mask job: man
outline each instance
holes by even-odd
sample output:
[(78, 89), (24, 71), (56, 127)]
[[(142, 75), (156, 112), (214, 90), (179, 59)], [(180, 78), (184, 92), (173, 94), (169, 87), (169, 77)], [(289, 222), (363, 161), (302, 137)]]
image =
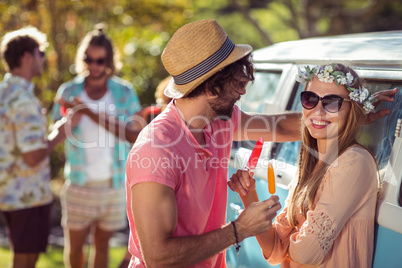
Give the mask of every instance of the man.
[[(126, 189), (127, 187), (128, 213), (131, 231), (129, 251), (133, 254), (132, 263), (135, 267), (195, 266), (202, 267), (225, 267), (225, 248), (267, 230), (280, 207), (277, 196), (256, 204), (245, 210), (234, 223), (226, 224), (227, 175), (227, 167), (232, 139), (258, 139), (261, 135), (267, 140), (274, 140), (273, 133), (268, 132), (254, 133), (244, 131), (244, 124), (250, 116), (241, 112), (234, 104), (245, 92), (245, 87), (249, 81), (253, 80), (253, 69), (249, 59), (252, 48), (247, 45), (234, 45), (217, 22), (213, 20), (206, 20), (185, 25), (176, 32), (167, 45), (162, 56), (163, 65), (173, 77), (164, 94), (175, 99), (166, 107), (165, 111), (146, 127), (130, 153), (126, 168), (127, 176)], [(275, 140), (292, 139), (296, 140), (299, 136), (298, 130), (287, 126), (300, 119), (298, 115), (289, 115), (290, 119), (285, 124), (279, 123), (280, 129)], [(268, 128), (263, 119), (257, 117), (250, 124), (251, 128)], [(287, 130), (287, 137), (283, 134), (282, 129)]]
[(61, 196), (62, 208), (62, 224), (65, 236), (64, 260), (66, 267), (83, 267), (85, 260), (83, 249), (87, 236), (93, 234), (92, 240), (93, 247), (89, 261), (91, 267), (108, 267), (108, 257), (109, 241), (114, 232), (127, 226), (124, 183), (125, 173), (125, 162), (129, 148), (126, 141), (134, 142), (139, 132), (133, 129), (132, 124), (133, 115), (140, 109), (140, 103), (132, 85), (114, 75), (116, 70), (112, 42), (103, 32), (102, 27), (88, 33), (82, 41), (77, 51), (76, 65), (79, 75), (72, 80), (61, 85), (56, 97), (60, 102), (53, 106), (52, 115), (57, 120), (65, 108), (72, 108), (83, 116), (77, 127), (73, 130), (72, 137), (65, 142), (66, 156), (66, 162), (64, 172), (66, 180)]
[[(235, 222), (226, 224), (227, 181), (229, 156), (232, 140), (256, 140), (261, 137), (268, 141), (294, 141), (300, 139), (300, 114), (266, 115), (249, 115), (240, 111), (234, 104), (245, 92), (245, 88), (248, 82), (253, 80), (253, 68), (249, 58), (252, 48), (247, 45), (234, 45), (219, 24), (214, 20), (204, 20), (188, 24), (178, 29), (167, 45), (162, 55), (163, 64), (173, 78), (165, 90), (165, 95), (174, 99), (159, 116), (144, 129), (131, 151), (127, 162), (126, 173), (127, 210), (130, 226), (129, 250), (133, 256), (129, 267), (226, 267), (224, 249), (231, 245), (236, 245), (244, 239), (266, 231), (271, 227), (271, 221), (280, 207), (276, 196), (258, 203), (254, 203), (243, 211)], [(377, 99), (391, 101), (396, 91), (390, 91)], [(385, 115), (386, 111), (371, 115), (371, 120)]]
[(65, 138), (70, 129), (65, 118), (56, 123), (56, 127), (53, 133), (46, 139), (46, 118), (42, 112), (43, 107), (33, 93), (34, 86), (31, 82), (32, 77), (41, 76), (45, 60), (46, 36), (35, 28), (31, 26), (5, 34), (1, 46), (1, 54), (6, 64), (8, 71), (0, 85), (0, 178), (0, 209), (5, 219), (11, 247), (13, 254), (13, 267), (35, 267), (40, 252), (45, 252), (47, 247), (50, 224), (51, 204), (53, 199), (49, 184), (50, 177), (49, 154), (57, 143)]

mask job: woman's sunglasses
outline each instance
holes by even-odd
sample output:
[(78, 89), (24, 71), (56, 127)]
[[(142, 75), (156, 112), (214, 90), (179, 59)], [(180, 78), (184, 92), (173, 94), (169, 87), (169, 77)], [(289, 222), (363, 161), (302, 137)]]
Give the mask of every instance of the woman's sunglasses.
[(320, 100), (321, 100), (323, 108), (328, 112), (333, 113), (335, 113), (339, 111), (342, 105), (343, 101), (352, 101), (349, 99), (345, 99), (340, 96), (332, 94), (330, 95), (326, 95), (322, 97), (319, 97), (316, 93), (309, 91), (302, 91), (300, 97), (301, 95), (301, 103), (304, 108), (308, 110), (314, 109)]
[(94, 59), (86, 55), (85, 54), (84, 61), (85, 63), (89, 65), (93, 63), (96, 63), (94, 64), (101, 66), (99, 65), (104, 65), (106, 62), (106, 58), (102, 58)]

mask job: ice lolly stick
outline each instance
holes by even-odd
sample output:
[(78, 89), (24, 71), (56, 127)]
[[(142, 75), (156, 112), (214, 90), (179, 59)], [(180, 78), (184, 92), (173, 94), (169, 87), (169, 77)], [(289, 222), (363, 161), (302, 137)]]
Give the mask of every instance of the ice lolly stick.
[(275, 185), (275, 178), (273, 166), (271, 162), (269, 162), (268, 167), (268, 189), (270, 194), (274, 194), (276, 190)]

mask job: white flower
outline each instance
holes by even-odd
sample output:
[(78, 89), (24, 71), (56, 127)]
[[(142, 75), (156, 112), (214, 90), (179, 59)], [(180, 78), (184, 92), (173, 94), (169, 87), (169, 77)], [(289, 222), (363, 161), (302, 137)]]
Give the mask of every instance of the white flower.
[(330, 75), (327, 77), (327, 81), (325, 82), (329, 83), (332, 83), (335, 79), (336, 78), (332, 75)]
[(306, 72), (301, 71), (300, 67), (299, 69), (298, 67), (298, 73), (296, 77), (296, 81), (297, 81), (302, 84), (305, 85), (307, 82), (307, 78), (308, 76)]
[(329, 66), (325, 66), (324, 71), (327, 75), (330, 75), (333, 71), (333, 69), (331, 65), (327, 65)]
[(353, 84), (353, 79), (354, 79), (351, 73), (349, 71), (346, 75), (347, 84), (350, 85), (352, 82)]
[(332, 83), (334, 80), (335, 79), (334, 76), (321, 70), (320, 73), (317, 74), (317, 76), (321, 82)]
[(325, 74), (321, 72), (317, 74), (317, 76), (321, 82), (325, 82), (326, 78)]
[(361, 91), (359, 98), (361, 103), (362, 103), (367, 99), (369, 95), (369, 91), (365, 88), (362, 88)]
[(351, 92), (350, 92), (349, 96), (351, 100), (353, 100), (359, 103), (360, 103), (360, 97), (359, 99), (360, 91), (361, 90), (356, 90)]
[(375, 107), (374, 107), (370, 101), (368, 101), (364, 102), (363, 110), (364, 109), (366, 114), (367, 114), (374, 110)]
[(339, 75), (338, 74), (337, 79), (338, 84), (343, 85), (347, 84), (346, 83), (346, 78)]
[(345, 85), (346, 85), (347, 81), (347, 80), (344, 76), (341, 80), (340, 84)]

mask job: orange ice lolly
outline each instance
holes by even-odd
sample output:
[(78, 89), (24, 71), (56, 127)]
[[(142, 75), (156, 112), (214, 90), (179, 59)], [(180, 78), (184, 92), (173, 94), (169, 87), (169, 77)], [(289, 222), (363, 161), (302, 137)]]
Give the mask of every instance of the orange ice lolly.
[(267, 182), (268, 180), (268, 186), (269, 192), (270, 194), (274, 194), (276, 190), (275, 185), (275, 178), (273, 166), (271, 162), (269, 162), (268, 167), (268, 177)]

